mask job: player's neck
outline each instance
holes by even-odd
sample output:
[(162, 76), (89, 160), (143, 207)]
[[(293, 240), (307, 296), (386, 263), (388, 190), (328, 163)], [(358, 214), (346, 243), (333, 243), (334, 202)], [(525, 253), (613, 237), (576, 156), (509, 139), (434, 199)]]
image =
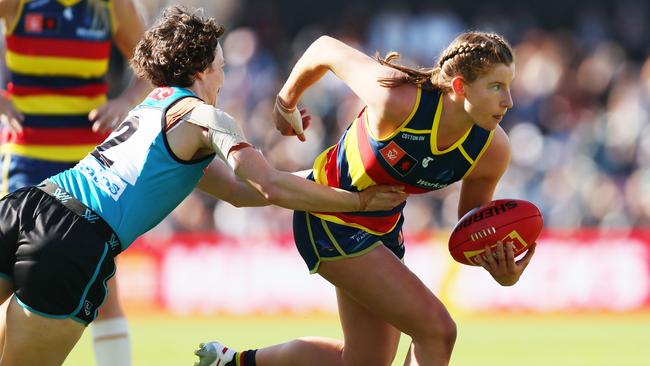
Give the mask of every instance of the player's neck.
[(443, 96), (443, 105), (437, 132), (437, 144), (439, 149), (444, 149), (452, 145), (457, 141), (473, 126), (473, 122), (469, 117), (464, 108), (462, 98), (454, 100), (448, 93)]

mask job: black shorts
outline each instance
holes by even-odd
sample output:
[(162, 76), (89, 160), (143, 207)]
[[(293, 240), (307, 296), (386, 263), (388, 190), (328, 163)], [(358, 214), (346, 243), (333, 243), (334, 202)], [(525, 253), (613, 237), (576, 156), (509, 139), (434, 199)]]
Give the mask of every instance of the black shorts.
[[(114, 245), (116, 239), (112, 231), (107, 235), (105, 222), (86, 208), (88, 214), (82, 215), (67, 207), (72, 202), (78, 205), (82, 204), (64, 192), (57, 195), (51, 195), (36, 187), (27, 187), (5, 196), (0, 203), (0, 274), (12, 281), (18, 303), (30, 311), (48, 318), (71, 318), (86, 325), (95, 319), (98, 309), (104, 301), (107, 293), (106, 283), (115, 273), (114, 256), (119, 253), (119, 245)], [(98, 221), (103, 230), (98, 230)]]

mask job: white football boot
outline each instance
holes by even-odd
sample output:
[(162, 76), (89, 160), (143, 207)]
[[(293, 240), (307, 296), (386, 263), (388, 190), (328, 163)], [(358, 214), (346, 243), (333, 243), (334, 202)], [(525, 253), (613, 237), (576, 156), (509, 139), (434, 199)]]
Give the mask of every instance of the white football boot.
[(201, 347), (193, 353), (199, 357), (199, 362), (194, 363), (194, 366), (222, 366), (232, 361), (236, 353), (236, 351), (225, 346), (215, 341), (206, 343), (202, 343), (198, 346)]

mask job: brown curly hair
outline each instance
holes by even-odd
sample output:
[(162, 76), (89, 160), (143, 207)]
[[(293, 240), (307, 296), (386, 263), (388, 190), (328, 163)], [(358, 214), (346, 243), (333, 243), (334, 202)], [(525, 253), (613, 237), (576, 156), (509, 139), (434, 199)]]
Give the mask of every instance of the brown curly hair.
[(474, 31), (461, 33), (442, 53), (437, 62), (435, 67), (429, 68), (414, 69), (392, 62), (400, 57), (399, 53), (391, 52), (382, 59), (378, 54), (374, 57), (383, 65), (402, 71), (406, 75), (393, 78), (383, 78), (379, 80), (380, 84), (387, 87), (394, 87), (405, 84), (414, 84), (428, 90), (437, 90), (445, 93), (451, 91), (451, 79), (459, 74), (468, 82), (472, 82), (498, 64), (510, 65), (514, 60), (512, 48), (503, 37), (498, 34)]
[(165, 9), (162, 17), (153, 27), (146, 31), (142, 39), (137, 45), (130, 63), (137, 75), (152, 82), (156, 86), (169, 86), (188, 87), (193, 84), (197, 73), (205, 71), (210, 66), (214, 59), (219, 37), (224, 33), (224, 28), (213, 18), (204, 18), (202, 9), (188, 9), (178, 4)]

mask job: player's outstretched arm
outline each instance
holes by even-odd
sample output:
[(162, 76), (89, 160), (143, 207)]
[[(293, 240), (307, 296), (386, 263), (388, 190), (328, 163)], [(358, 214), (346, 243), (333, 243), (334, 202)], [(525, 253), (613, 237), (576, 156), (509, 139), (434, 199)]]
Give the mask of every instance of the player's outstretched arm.
[(248, 183), (265, 197), (270, 203), (287, 208), (296, 210), (330, 212), (343, 212), (388, 210), (398, 205), (405, 200), (407, 196), (403, 191), (403, 187), (381, 186), (375, 186), (358, 193), (323, 186), (290, 173), (277, 170), (269, 165), (260, 152), (250, 147), (232, 151), (229, 157), (229, 161), (237, 176)]
[(237, 178), (232, 169), (219, 159), (215, 159), (208, 167), (205, 171), (204, 175), (199, 182), (197, 188), (206, 193), (214, 197), (227, 202), (236, 207), (245, 207), (266, 206), (271, 204), (264, 196), (248, 184)]

